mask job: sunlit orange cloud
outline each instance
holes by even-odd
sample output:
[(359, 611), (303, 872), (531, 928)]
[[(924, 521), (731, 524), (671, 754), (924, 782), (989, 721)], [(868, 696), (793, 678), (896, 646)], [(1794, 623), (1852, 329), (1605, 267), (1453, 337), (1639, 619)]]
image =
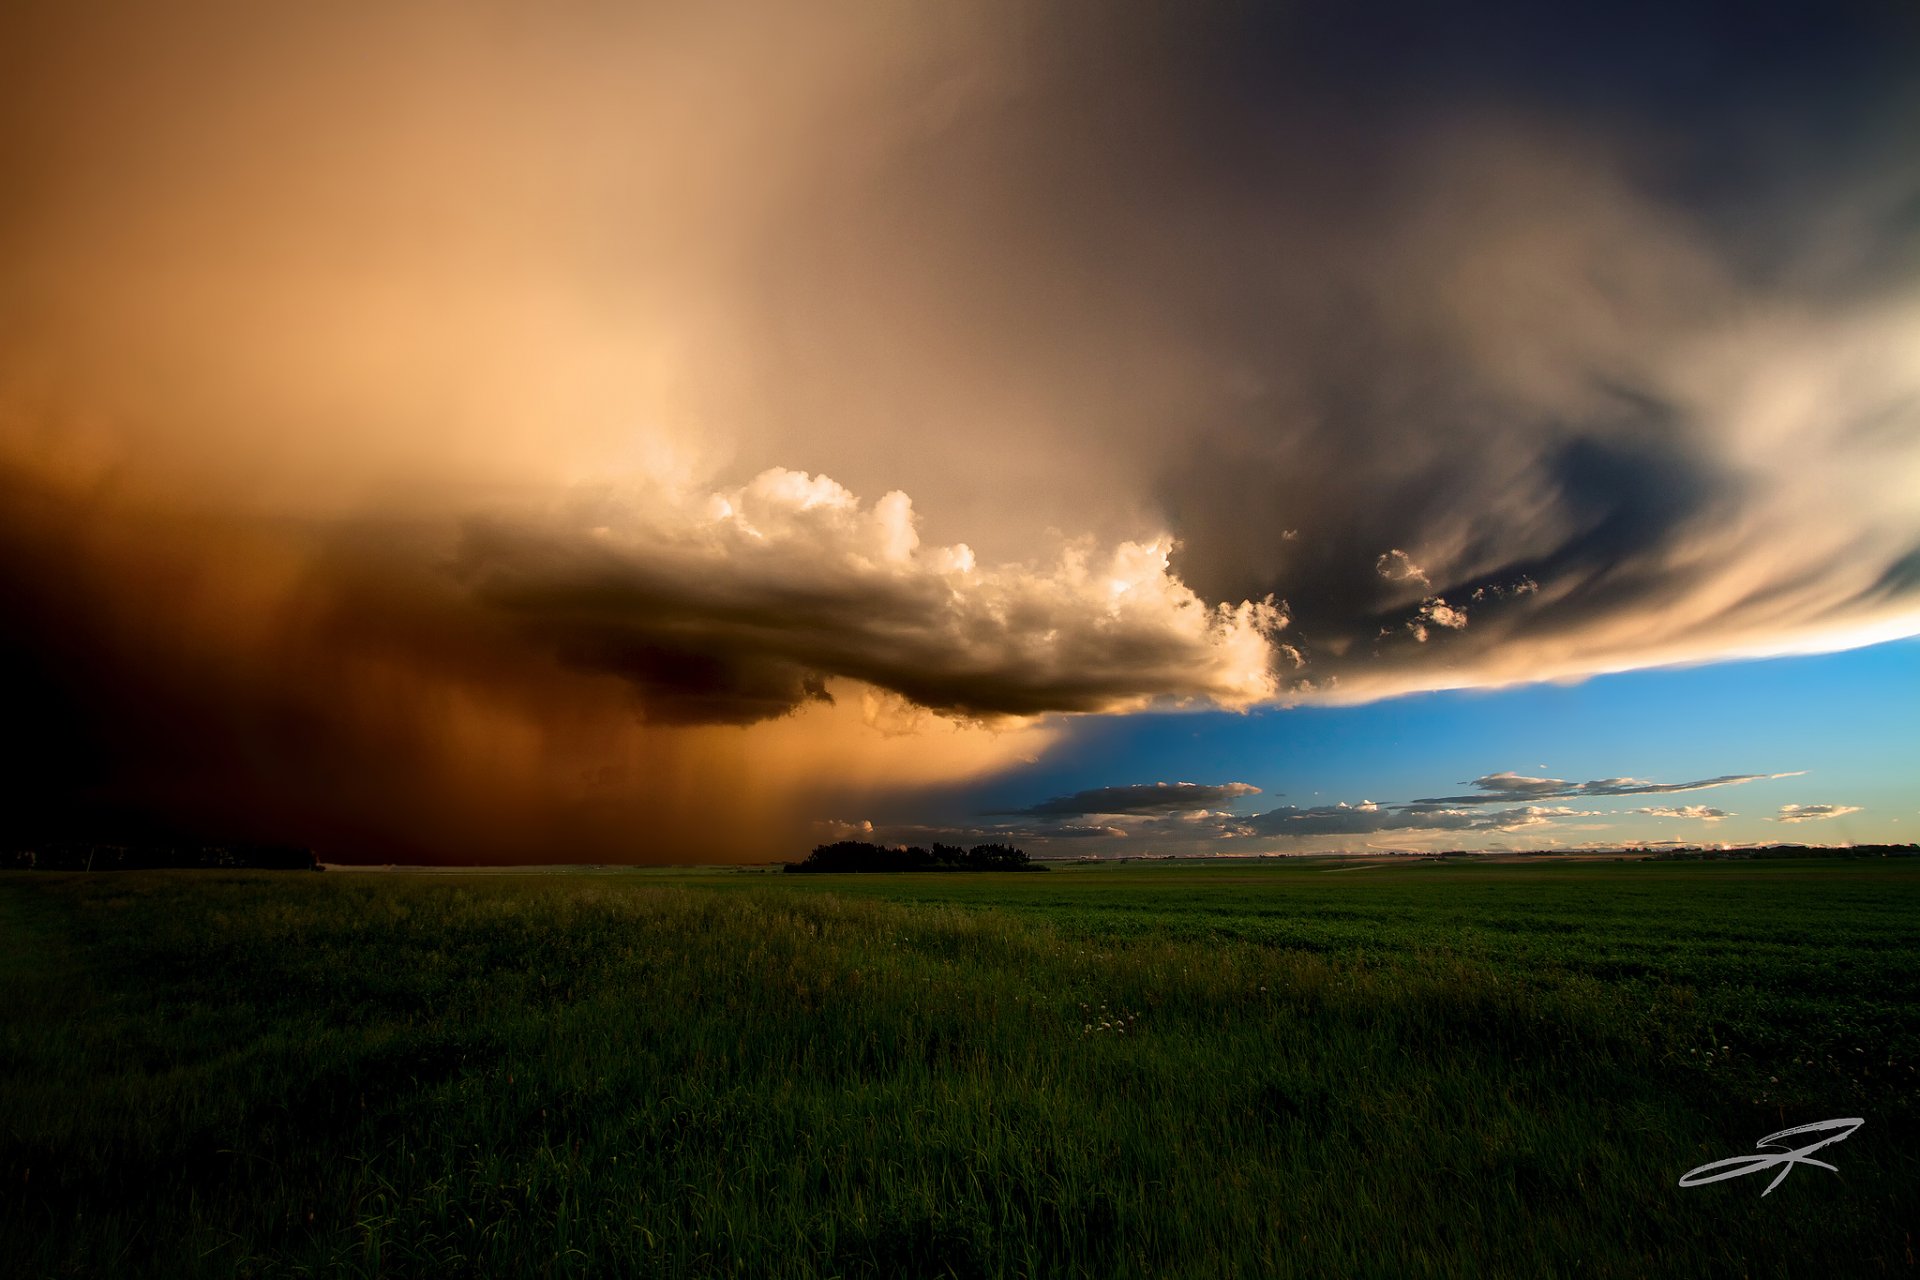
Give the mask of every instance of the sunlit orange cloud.
[[(823, 422), (804, 388), (769, 387), (770, 327), (809, 323), (756, 305), (777, 242), (803, 225), (830, 232), (836, 213), (804, 208), (827, 163), (856, 183), (901, 126), (891, 108), (862, 125), (872, 100), (895, 102), (919, 74), (962, 76), (983, 22), (879, 11), (828, 22), (751, 4), (539, 16), (513, 5), (340, 6), (328, 11), (196, 3), (167, 12), (33, 4), (9, 7), (10, 46), (33, 51), (11, 68), (4, 140), (16, 191), (5, 229), (8, 271), (0, 289), (0, 400), (17, 413), (50, 410), (87, 421), (142, 471), (168, 473), (228, 500), (274, 509), (446, 499), (449, 493), (595, 479), (666, 459), (710, 473), (744, 453), (747, 467), (833, 463), (836, 476), (874, 494), (914, 479), (845, 455), (836, 424), (869, 446), (884, 427), (859, 412)], [(833, 457), (808, 457), (793, 442), (821, 439)]]

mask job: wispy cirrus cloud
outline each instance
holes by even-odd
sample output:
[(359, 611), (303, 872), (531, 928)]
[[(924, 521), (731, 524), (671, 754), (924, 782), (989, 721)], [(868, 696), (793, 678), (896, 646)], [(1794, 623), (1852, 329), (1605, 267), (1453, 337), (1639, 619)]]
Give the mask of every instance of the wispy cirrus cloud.
[(1791, 824), (1834, 819), (1862, 811), (1860, 806), (1829, 804), (1783, 804), (1772, 821)]
[(1765, 774), (1732, 774), (1681, 782), (1658, 782), (1628, 777), (1618, 777), (1576, 782), (1557, 778), (1525, 776), (1510, 771), (1478, 777), (1465, 784), (1478, 789), (1472, 793), (1451, 796), (1422, 798), (1409, 803), (1426, 806), (1495, 804), (1529, 800), (1657, 795), (1703, 790), (1800, 775), (1796, 772)]
[(1424, 589), (1431, 585), (1426, 573), (1404, 550), (1393, 548), (1380, 555), (1375, 563), (1375, 569), (1381, 578), (1394, 583), (1413, 583)]

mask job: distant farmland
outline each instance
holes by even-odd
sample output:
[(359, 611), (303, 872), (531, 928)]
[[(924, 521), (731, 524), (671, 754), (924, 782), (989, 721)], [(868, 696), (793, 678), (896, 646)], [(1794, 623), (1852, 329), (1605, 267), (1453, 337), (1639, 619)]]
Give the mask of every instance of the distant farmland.
[[(17, 1275), (823, 1276), (1912, 1275), (1920, 1204), (1920, 863), (1832, 859), (1725, 863), (1140, 865), (1060, 868), (1052, 875), (785, 876), (739, 872), (433, 876), (223, 872), (0, 874), (0, 1270)], [(1788, 1126), (1851, 1115), (1866, 1126), (1761, 1198), (1773, 1172), (1682, 1190), (1680, 1175)]]

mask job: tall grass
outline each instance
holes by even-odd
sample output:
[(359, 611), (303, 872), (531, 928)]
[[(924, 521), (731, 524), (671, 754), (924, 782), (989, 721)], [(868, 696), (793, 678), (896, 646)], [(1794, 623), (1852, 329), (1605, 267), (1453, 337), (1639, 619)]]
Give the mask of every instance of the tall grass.
[[(1915, 1066), (1920, 879), (1900, 868), (1781, 879), (1697, 866), (1683, 882), (1605, 874), (1343, 878), (1288, 868), (1235, 879), (1115, 874), (893, 885), (833, 878), (287, 876), (196, 873), (2, 879), (0, 1259), (27, 1275), (1617, 1275), (1909, 1274), (1920, 1209)], [(1866, 1115), (1867, 1128), (1828, 1154), (1842, 1175), (1801, 1168), (1763, 1202), (1760, 1178), (1679, 1190), (1687, 1168), (1744, 1150), (1768, 1130), (1840, 1114)], [(1848, 1037), (1804, 1046), (1810, 1006)], [(1789, 917), (1821, 937), (1766, 940)]]

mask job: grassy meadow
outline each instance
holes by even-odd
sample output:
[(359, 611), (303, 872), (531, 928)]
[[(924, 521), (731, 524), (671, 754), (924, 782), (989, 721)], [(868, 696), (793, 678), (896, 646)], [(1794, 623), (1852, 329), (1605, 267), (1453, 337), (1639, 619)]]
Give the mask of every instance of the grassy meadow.
[[(756, 872), (511, 874), (9, 873), (0, 884), (0, 1273), (20, 1276), (1858, 1276), (1915, 1274), (1920, 1208), (1920, 862), (1864, 860), (1748, 863), (1138, 865), (1060, 868), (1046, 875), (784, 876)], [(1863, 1129), (1762, 1197), (1770, 1172), (1696, 1188), (1674, 1185), (1694, 1165), (1747, 1152), (1767, 1132), (1837, 1116), (1865, 1117)]]

